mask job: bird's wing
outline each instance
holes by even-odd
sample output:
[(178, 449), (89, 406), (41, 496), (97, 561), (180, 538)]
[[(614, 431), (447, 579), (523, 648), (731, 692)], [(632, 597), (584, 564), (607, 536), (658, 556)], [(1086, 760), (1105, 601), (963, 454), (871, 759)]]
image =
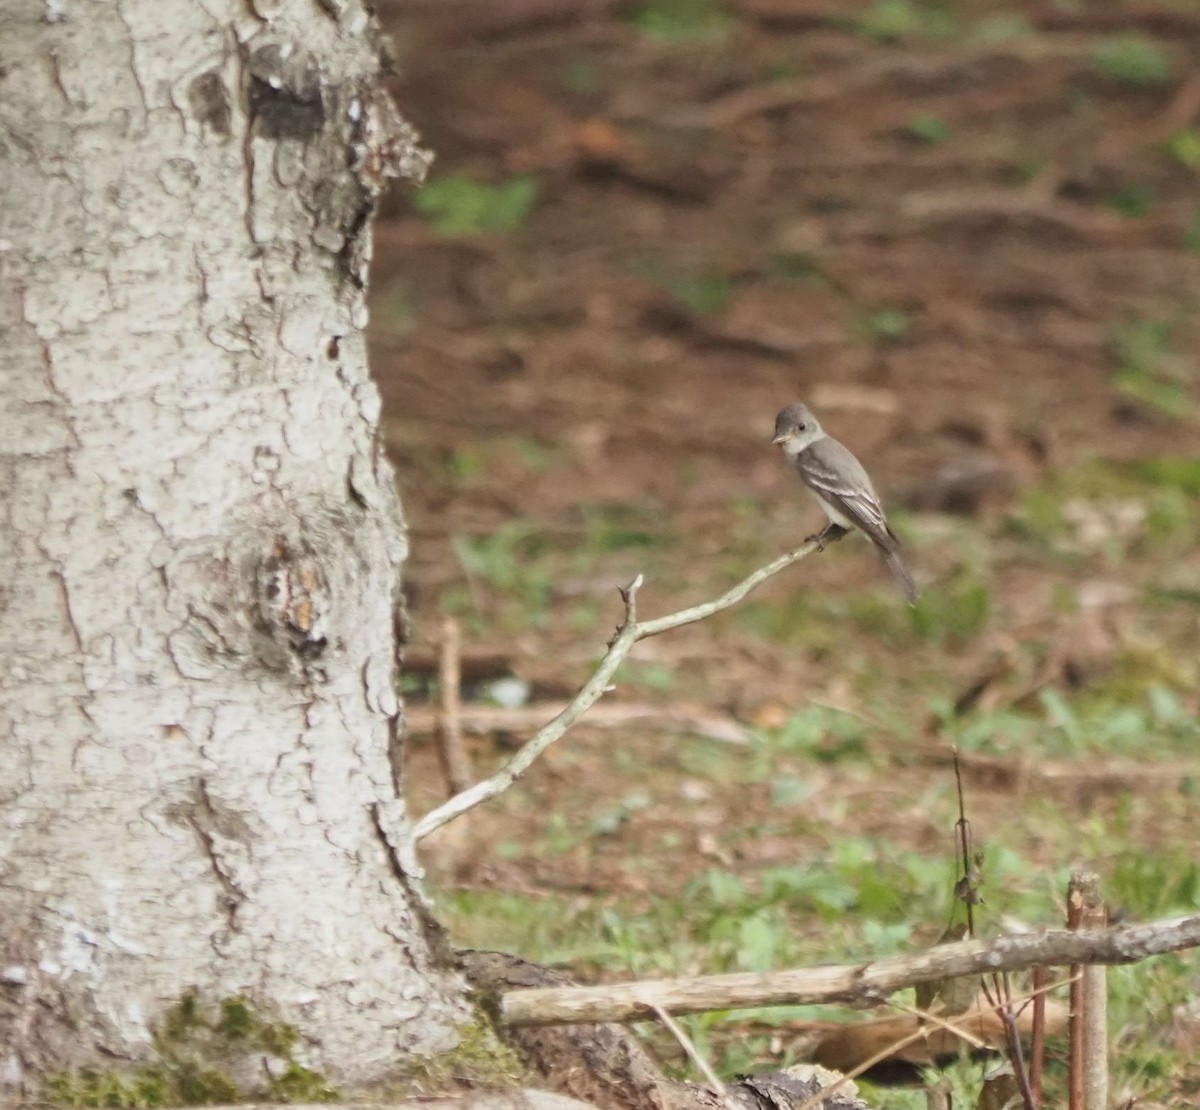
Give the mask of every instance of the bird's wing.
[(796, 459), (796, 469), (804, 483), (863, 531), (886, 551), (894, 550), (898, 542), (887, 523), (884, 513), (869, 477), (859, 461), (844, 445), (830, 437), (824, 437), (801, 452)]

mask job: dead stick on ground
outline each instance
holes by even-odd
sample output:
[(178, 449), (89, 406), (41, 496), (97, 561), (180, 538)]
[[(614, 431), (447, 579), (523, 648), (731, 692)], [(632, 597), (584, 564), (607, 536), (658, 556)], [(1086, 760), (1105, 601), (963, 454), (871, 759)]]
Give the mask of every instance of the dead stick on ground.
[(897, 989), (944, 978), (1023, 969), (1038, 965), (1111, 964), (1133, 963), (1153, 955), (1200, 946), (1200, 914), (1151, 923), (1084, 931), (1060, 930), (941, 945), (920, 952), (856, 964), (758, 973), (738, 973), (679, 980), (645, 981), (600, 987), (540, 988), (507, 992), (501, 999), (500, 1020), (509, 1026), (642, 1020), (652, 1017), (649, 1002), (675, 1014), (775, 1005), (839, 1002), (875, 1004)]
[(809, 541), (753, 573), (715, 600), (659, 618), (639, 622), (636, 613), (636, 595), (643, 582), (641, 574), (627, 588), (620, 590), (625, 606), (625, 618), (596, 670), (568, 706), (534, 735), (498, 773), (457, 794), (419, 819), (408, 834), (401, 851), (406, 867), (416, 866), (415, 847), (418, 842), (462, 814), (509, 789), (529, 768), (540, 755), (572, 727), (575, 723), (607, 690), (613, 674), (637, 641), (704, 619), (734, 605), (764, 581), (819, 549), (816, 541)]
[(440, 711), (438, 725), (439, 749), (444, 772), (451, 796), (468, 788), (474, 777), (463, 739), (461, 719), (461, 633), (459, 623), (454, 616), (446, 616), (442, 623), (439, 663)]

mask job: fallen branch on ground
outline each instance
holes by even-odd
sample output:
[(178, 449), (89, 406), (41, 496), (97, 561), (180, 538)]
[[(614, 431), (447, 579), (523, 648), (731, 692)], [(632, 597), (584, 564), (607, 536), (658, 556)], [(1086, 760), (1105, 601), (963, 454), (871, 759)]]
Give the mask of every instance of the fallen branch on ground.
[(598, 1023), (652, 1019), (655, 1006), (675, 1015), (760, 1006), (829, 1003), (877, 1004), (894, 990), (944, 978), (1026, 969), (1036, 966), (1133, 963), (1150, 956), (1200, 945), (1200, 915), (1102, 930), (1077, 931), (1061, 930), (939, 945), (925, 951), (863, 963), (761, 973), (738, 973), (673, 980), (655, 980), (599, 987), (517, 990), (502, 995), (500, 1021), (509, 1026), (569, 1023)]
[[(670, 707), (628, 702), (594, 707), (586, 720), (590, 727), (614, 728), (637, 725), (649, 731), (682, 732), (702, 738), (735, 745), (745, 745), (748, 741), (748, 728), (730, 717), (723, 717), (676, 705)], [(533, 728), (567, 709), (567, 702), (545, 702), (510, 708), (487, 705), (463, 705), (460, 710), (460, 724), (463, 732), (477, 734), (521, 732)], [(432, 707), (417, 707), (407, 709), (405, 723), (407, 737), (437, 732), (441, 713)]]

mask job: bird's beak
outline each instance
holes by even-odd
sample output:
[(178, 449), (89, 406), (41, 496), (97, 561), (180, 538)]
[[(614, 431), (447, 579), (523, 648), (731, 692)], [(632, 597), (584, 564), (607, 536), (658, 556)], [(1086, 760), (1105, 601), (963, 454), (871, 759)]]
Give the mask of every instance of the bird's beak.
[(780, 433), (782, 434), (775, 435), (771, 441), (772, 445), (779, 445), (787, 441), (790, 436), (786, 433)]

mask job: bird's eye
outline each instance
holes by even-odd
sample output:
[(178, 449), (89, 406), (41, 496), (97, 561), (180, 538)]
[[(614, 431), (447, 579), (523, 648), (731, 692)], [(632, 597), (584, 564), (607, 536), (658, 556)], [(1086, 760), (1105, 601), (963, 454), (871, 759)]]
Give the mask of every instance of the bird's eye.
[(802, 431), (806, 430), (806, 424), (802, 422), (798, 425), (798, 430)]

